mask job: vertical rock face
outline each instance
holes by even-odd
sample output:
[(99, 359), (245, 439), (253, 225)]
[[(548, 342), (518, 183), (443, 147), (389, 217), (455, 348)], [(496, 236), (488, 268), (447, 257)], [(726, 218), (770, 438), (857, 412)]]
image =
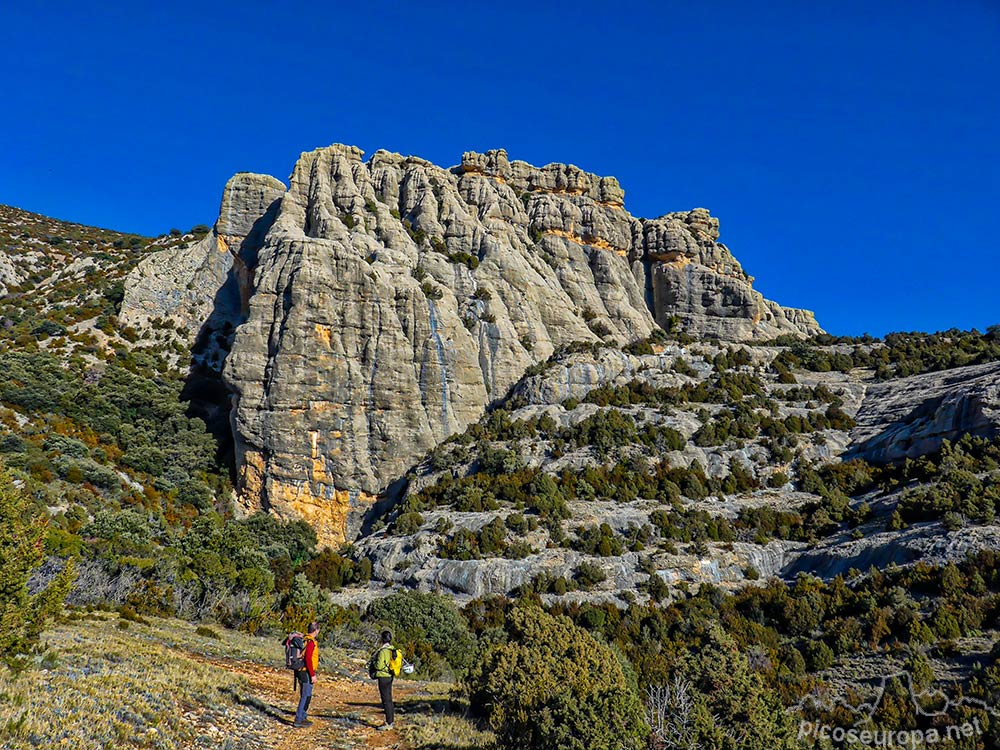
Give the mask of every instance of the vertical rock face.
[(227, 184), (215, 230), (194, 247), (149, 258), (130, 277), (122, 314), (128, 324), (165, 316), (191, 331), (217, 331), (223, 320), (240, 324), (223, 374), (233, 393), (232, 427), (236, 443), (239, 498), (247, 511), (262, 509), (312, 522), (323, 542), (335, 544), (355, 536), (363, 511), (431, 447), (478, 419), (488, 404), (504, 397), (529, 366), (545, 359), (560, 345), (603, 338), (624, 343), (645, 337), (676, 315), (692, 334), (735, 340), (819, 331), (810, 313), (785, 310), (763, 299), (718, 237), (718, 222), (703, 209), (642, 221), (624, 211), (624, 193), (615, 178), (594, 176), (571, 165), (553, 164), (540, 168), (509, 159), (503, 150), (464, 154), (459, 166), (445, 170), (421, 159), (380, 151), (364, 162), (358, 148), (336, 145), (300, 155), (287, 190), (274, 178), (241, 173)]
[(139, 264), (128, 276), (119, 317), (124, 325), (143, 328), (155, 319), (168, 320), (192, 342), (205, 327), (219, 328), (227, 322), (232, 326), (238, 325), (247, 306), (252, 285), (251, 270), (256, 264), (256, 255), (276, 213), (278, 199), (285, 193), (285, 185), (272, 177), (241, 172), (231, 178), (224, 189), (219, 218), (213, 230), (192, 246), (181, 246), (152, 255)]
[(647, 280), (651, 306), (658, 324), (666, 328), (671, 318), (676, 318), (683, 330), (695, 336), (732, 340), (767, 340), (783, 334), (810, 335), (822, 332), (810, 311), (782, 307), (766, 299), (752, 288), (752, 277), (747, 275), (725, 245), (718, 242), (719, 221), (701, 208), (684, 213), (672, 213), (655, 220), (638, 220), (639, 232), (635, 244), (637, 259), (645, 265), (641, 272)]
[(353, 533), (358, 511), (432, 446), (476, 420), (490, 401), (503, 397), (528, 366), (549, 356), (556, 346), (576, 340), (595, 341), (600, 333), (625, 341), (647, 336), (655, 325), (627, 259), (632, 222), (622, 209), (618, 186), (569, 167), (539, 169), (508, 163), (504, 152), (467, 156), (456, 170), (446, 170), (417, 159), (380, 152), (364, 163), (358, 149), (336, 146), (302, 155), (260, 254), (247, 322), (239, 330), (224, 374), (235, 393), (234, 427), (239, 449), (240, 492), (249, 510), (259, 506), (311, 519), (325, 542), (341, 541)]

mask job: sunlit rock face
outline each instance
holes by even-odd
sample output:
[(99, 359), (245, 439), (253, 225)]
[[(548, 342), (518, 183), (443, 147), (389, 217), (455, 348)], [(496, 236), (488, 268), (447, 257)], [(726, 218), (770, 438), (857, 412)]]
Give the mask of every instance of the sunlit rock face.
[(857, 417), (858, 426), (851, 433), (853, 444), (849, 457), (862, 457), (871, 462), (884, 463), (919, 457), (939, 450), (945, 441), (956, 441), (966, 434), (992, 439), (1000, 435), (1000, 363), (992, 362), (901, 378), (870, 386)]
[(646, 337), (659, 326), (679, 324), (691, 334), (732, 340), (765, 339), (784, 333), (807, 335), (819, 330), (810, 313), (787, 310), (763, 299), (718, 237), (718, 223), (704, 208), (651, 220), (634, 218), (624, 208), (624, 192), (616, 180), (558, 163), (539, 168), (509, 159), (503, 150), (464, 154), (459, 166), (444, 169), (417, 158), (379, 151), (366, 161), (357, 148), (337, 145), (301, 154), (285, 192), (282, 183), (262, 175), (237, 175), (227, 186), (215, 230), (186, 254), (150, 258), (130, 282), (128, 316), (169, 316), (195, 333), (207, 319), (224, 314), (239, 325), (223, 373), (233, 395), (232, 427), (236, 442), (238, 493), (243, 508), (309, 519), (327, 544), (354, 538), (366, 508), (430, 448), (477, 420), (489, 404), (505, 397), (526, 370), (570, 342), (606, 340), (623, 344)]

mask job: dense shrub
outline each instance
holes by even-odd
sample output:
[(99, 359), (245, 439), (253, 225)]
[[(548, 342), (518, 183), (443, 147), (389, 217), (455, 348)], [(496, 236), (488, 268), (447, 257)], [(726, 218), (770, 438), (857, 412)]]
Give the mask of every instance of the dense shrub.
[(303, 571), (307, 578), (314, 583), (328, 590), (335, 591), (346, 585), (367, 583), (371, 576), (371, 561), (366, 558), (356, 561), (350, 557), (335, 552), (325, 547), (319, 554), (304, 566)]
[(574, 574), (574, 578), (580, 588), (588, 590), (606, 580), (607, 576), (601, 567), (589, 561), (584, 561), (579, 564), (576, 569)]
[(70, 561), (48, 586), (35, 593), (29, 593), (28, 582), (33, 572), (42, 564), (45, 552), (42, 542), (46, 526), (44, 518), (31, 504), (26, 496), (16, 487), (7, 471), (0, 467), (0, 658), (12, 664), (19, 657), (35, 648), (47, 620), (59, 611), (73, 581), (74, 565)]
[[(832, 337), (824, 334), (807, 341), (783, 338), (774, 342), (788, 346), (774, 361), (772, 366), (779, 373), (795, 367), (821, 372), (834, 370), (846, 372), (857, 367), (874, 368), (879, 379), (887, 379), (987, 362), (1000, 359), (1000, 337), (995, 336), (995, 326), (985, 333), (953, 329), (936, 333), (889, 333), (880, 344), (870, 338), (852, 339)], [(829, 348), (831, 344), (855, 344), (849, 351)]]
[(484, 647), (475, 660), (467, 678), (473, 708), (486, 716), (497, 734), (501, 747), (522, 750), (606, 750), (637, 749), (644, 746), (647, 734), (638, 698), (614, 652), (564, 617), (554, 617), (528, 605), (514, 610), (506, 620), (506, 641)]
[(416, 512), (401, 513), (393, 522), (389, 528), (388, 533), (401, 536), (410, 535), (416, 533), (424, 523), (424, 518), (420, 513)]
[(717, 626), (710, 629), (704, 642), (694, 651), (685, 656), (678, 668), (678, 674), (690, 681), (694, 689), (693, 719), (696, 727), (695, 744), (706, 749), (779, 750), (798, 747), (792, 716), (786, 711), (777, 694), (770, 690), (751, 669), (746, 656), (732, 637)]
[(389, 595), (370, 604), (364, 618), (379, 628), (388, 628), (394, 635), (394, 643), (417, 661), (420, 672), (429, 677), (439, 676), (450, 669), (460, 673), (467, 668), (472, 658), (475, 644), (464, 619), (451, 598), (439, 594), (408, 591)]

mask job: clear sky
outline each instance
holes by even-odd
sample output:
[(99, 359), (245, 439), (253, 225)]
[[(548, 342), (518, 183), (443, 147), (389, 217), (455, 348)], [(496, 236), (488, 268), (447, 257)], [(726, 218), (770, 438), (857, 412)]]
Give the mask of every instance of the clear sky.
[(419, 155), (444, 166), (458, 163), (462, 151), (505, 147), (512, 158), (541, 164), (560, 160), (621, 179), (629, 211), (644, 217), (704, 205), (721, 219), (722, 238), (766, 295), (786, 305), (812, 308), (825, 328), (837, 334), (979, 327), (1000, 322), (997, 263), (1000, 259), (1000, 0), (664, 0), (660, 2), (299, 2), (179, 2), (168, 3), (7, 3), (0, 15), (0, 202), (69, 220), (151, 235), (214, 221), (224, 183), (236, 171), (264, 172), (286, 179), (299, 152), (336, 142)]

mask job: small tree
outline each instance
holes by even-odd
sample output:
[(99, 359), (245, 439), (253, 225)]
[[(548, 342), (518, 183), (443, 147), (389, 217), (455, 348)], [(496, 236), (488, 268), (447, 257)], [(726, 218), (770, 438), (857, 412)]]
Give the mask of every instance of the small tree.
[(16, 657), (29, 653), (37, 644), (47, 619), (59, 611), (75, 577), (72, 559), (46, 588), (33, 594), (29, 590), (28, 583), (32, 574), (42, 563), (45, 557), (44, 542), (47, 520), (33, 509), (24, 494), (16, 487), (8, 472), (0, 466), (0, 657), (12, 662)]
[(457, 672), (464, 670), (472, 658), (475, 645), (473, 636), (469, 633), (466, 621), (452, 599), (441, 594), (412, 591), (404, 591), (376, 600), (370, 604), (365, 619), (380, 628), (387, 628), (394, 633), (394, 644), (417, 659), (422, 674), (426, 676), (438, 676), (444, 673), (446, 666)]
[(734, 639), (718, 626), (714, 624), (706, 634), (706, 638), (697, 651), (688, 654), (681, 662), (678, 672), (684, 681), (690, 681), (689, 689), (695, 705), (691, 711), (696, 732), (696, 742), (707, 750), (786, 750), (795, 746), (794, 727), (778, 697), (753, 670), (746, 655), (740, 652)]
[(701, 750), (702, 746), (697, 740), (697, 731), (695, 725), (696, 701), (689, 682), (680, 676), (675, 676), (670, 684), (649, 686), (647, 692), (646, 718), (651, 730), (649, 746), (651, 750)]
[(638, 698), (614, 652), (566, 617), (555, 617), (531, 606), (516, 608), (508, 617), (508, 642), (486, 646), (473, 663), (467, 679), (473, 707), (486, 714), (499, 739), (501, 747), (522, 750), (636, 750), (646, 744), (648, 733)]

